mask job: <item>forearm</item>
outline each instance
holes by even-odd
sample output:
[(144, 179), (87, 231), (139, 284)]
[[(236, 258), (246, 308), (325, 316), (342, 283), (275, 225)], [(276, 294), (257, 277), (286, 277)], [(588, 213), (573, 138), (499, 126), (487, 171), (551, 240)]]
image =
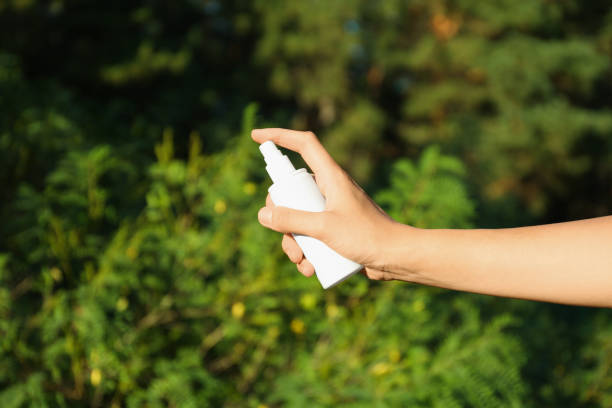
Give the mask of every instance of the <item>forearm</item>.
[(390, 245), (391, 253), (386, 263), (393, 277), (424, 284), (485, 294), (572, 304), (612, 307), (612, 216), (565, 223), (529, 227), (491, 230), (422, 230), (401, 226), (392, 235), (395, 243)]

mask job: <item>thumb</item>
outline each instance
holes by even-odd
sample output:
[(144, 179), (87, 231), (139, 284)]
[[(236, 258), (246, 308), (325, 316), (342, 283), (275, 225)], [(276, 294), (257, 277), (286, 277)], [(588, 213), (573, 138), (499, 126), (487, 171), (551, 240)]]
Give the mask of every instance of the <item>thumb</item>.
[(313, 212), (291, 209), (286, 207), (278, 206), (271, 207), (267, 206), (260, 209), (258, 216), (259, 222), (264, 226), (279, 232), (288, 233), (296, 233), (311, 236), (320, 239), (325, 229), (325, 221), (328, 214), (325, 212)]

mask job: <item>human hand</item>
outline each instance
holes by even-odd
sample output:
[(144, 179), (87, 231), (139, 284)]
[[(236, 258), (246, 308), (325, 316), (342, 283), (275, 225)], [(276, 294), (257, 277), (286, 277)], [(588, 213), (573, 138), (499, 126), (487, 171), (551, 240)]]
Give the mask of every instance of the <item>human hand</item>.
[(326, 199), (326, 209), (322, 212), (306, 212), (273, 205), (269, 195), (265, 206), (259, 211), (258, 218), (263, 226), (283, 233), (282, 248), (292, 262), (296, 264), (299, 271), (306, 276), (311, 276), (314, 272), (314, 268), (304, 255), (291, 233), (304, 234), (320, 240), (345, 257), (364, 265), (364, 272), (370, 279), (395, 279), (385, 258), (385, 249), (392, 244), (394, 232), (400, 225), (391, 219), (357, 184), (333, 159), (312, 132), (305, 132), (276, 128), (252, 130), (251, 136), (256, 142), (261, 143), (271, 140), (276, 144), (299, 153), (314, 173), (316, 182)]
[(284, 233), (282, 248), (303, 275), (312, 276), (314, 269), (290, 233), (308, 235), (321, 241), (342, 255), (364, 266), (364, 272), (369, 278), (384, 280), (395, 279), (440, 287), (492, 295), (589, 306), (612, 307), (611, 277), (612, 256), (609, 247), (612, 237), (612, 216), (554, 224), (517, 228), (457, 230), (451, 229), (420, 229), (398, 223), (385, 214), (332, 158), (313, 133), (281, 129), (257, 129), (252, 131), (252, 137), (258, 144), (270, 140), (276, 144), (299, 153), (314, 173), (316, 182), (326, 199), (326, 209), (322, 212), (307, 212), (274, 205), (268, 195), (265, 207), (259, 211), (258, 218), (263, 226)]

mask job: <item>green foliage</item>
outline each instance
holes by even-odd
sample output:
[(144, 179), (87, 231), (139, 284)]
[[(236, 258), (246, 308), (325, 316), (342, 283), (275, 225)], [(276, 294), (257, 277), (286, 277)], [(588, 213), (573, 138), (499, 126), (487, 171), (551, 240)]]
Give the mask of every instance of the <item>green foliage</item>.
[[(224, 1), (124, 2), (0, 0), (0, 385), (0, 406), (213, 406), (262, 408), (282, 406), (591, 407), (612, 405), (610, 312), (478, 296), (391, 282), (369, 282), (361, 275), (325, 292), (314, 279), (304, 279), (280, 251), (280, 236), (259, 226), (255, 215), (265, 199), (268, 182), (258, 150), (247, 134), (257, 124), (315, 130), (334, 157), (398, 220), (425, 228), (503, 226), (608, 214), (612, 203), (609, 188), (612, 177), (612, 119), (610, 97), (612, 14), (609, 2), (483, 1)], [(260, 102), (263, 121), (256, 122), (255, 100)]]
[(418, 163), (414, 164), (407, 160), (403, 159), (396, 162), (390, 175), (391, 187), (378, 193), (375, 199), (382, 205), (388, 207), (388, 212), (395, 220), (421, 228), (465, 228), (471, 226), (470, 221), (474, 214), (474, 207), (472, 202), (468, 197), (465, 186), (461, 178), (465, 173), (464, 167), (460, 161), (453, 157), (441, 155), (439, 148), (431, 146), (424, 151)]
[[(400, 285), (392, 284), (390, 288), (376, 288), (372, 294), (360, 299), (359, 305), (336, 319), (335, 324), (322, 332), (313, 347), (313, 355), (297, 358), (295, 371), (290, 372), (278, 379), (271, 401), (293, 406), (336, 406), (340, 404), (353, 406), (522, 406), (525, 388), (520, 378), (519, 368), (524, 363), (520, 357), (522, 351), (518, 343), (503, 331), (509, 322), (507, 316), (501, 316), (485, 326), (474, 305), (461, 298), (443, 300), (437, 293), (422, 288), (408, 293)], [(434, 314), (440, 324), (432, 325), (430, 321)], [(354, 321), (363, 322), (355, 326)], [(440, 309), (435, 304), (444, 305)]]
[[(257, 57), (271, 69), (270, 86), (281, 96), (291, 95), (303, 108), (294, 115), (293, 126), (321, 128), (333, 148), (341, 143), (337, 157), (361, 181), (369, 181), (370, 173), (362, 170), (372, 155), (380, 156), (380, 146), (399, 149), (421, 148), (435, 142), (463, 158), (482, 193), (479, 198), (495, 217), (503, 217), (497, 203), (518, 199), (531, 216), (554, 218), (547, 214), (566, 211), (569, 200), (580, 208), (591, 207), (593, 200), (611, 205), (605, 195), (585, 193), (591, 201), (587, 205), (575, 192), (584, 190), (583, 178), (589, 178), (600, 188), (606, 189), (600, 174), (610, 172), (612, 118), (608, 101), (610, 68), (610, 8), (606, 2), (592, 3), (588, 10), (571, 2), (528, 1), (483, 3), (477, 0), (435, 2), (415, 0), (375, 2), (361, 1), (329, 2), (261, 2), (258, 6), (264, 17), (262, 40), (258, 43)], [(363, 125), (355, 131), (355, 111), (369, 105), (369, 112), (360, 113)]]
[[(98, 146), (83, 152), (68, 152), (47, 178), (43, 192), (23, 188), (16, 203), (18, 211), (32, 213), (30, 206), (37, 204), (36, 234), (12, 241), (17, 248), (42, 247), (41, 254), (31, 253), (27, 265), (3, 257), (2, 270), (4, 338), (2, 352), (5, 391), (0, 394), (7, 406), (19, 406), (40, 399), (40, 403), (83, 401), (140, 406), (203, 406), (255, 404), (327, 405), (410, 404), (428, 406), (451, 401), (460, 406), (514, 406), (525, 396), (519, 373), (522, 363), (519, 344), (505, 333), (506, 318), (483, 323), (474, 304), (424, 288), (408, 291), (401, 285), (369, 285), (360, 277), (335, 291), (322, 292), (316, 280), (302, 279), (280, 253), (277, 236), (259, 227), (255, 216), (265, 194), (261, 160), (247, 133), (253, 126), (254, 106), (245, 111), (244, 130), (227, 151), (204, 156), (200, 136), (192, 133), (187, 160), (176, 158), (172, 130), (166, 129), (155, 149), (157, 161), (150, 166), (146, 203), (135, 219), (118, 217), (117, 199), (106, 186), (130, 182), (130, 166), (113, 155), (109, 146)], [(435, 168), (457, 172), (461, 164), (430, 149), (420, 162), (424, 180), (445, 184)], [(24, 383), (16, 380), (21, 364), (35, 368)], [(100, 237), (99, 228), (105, 222), (118, 228)], [(39, 273), (22, 275), (29, 265), (40, 265)], [(432, 217), (432, 210), (416, 203), (424, 217)], [(453, 222), (465, 223), (462, 213), (455, 212)], [(428, 321), (433, 312), (439, 322), (433, 327)], [(19, 313), (31, 323), (22, 328)], [(414, 169), (410, 161), (397, 166)], [(393, 304), (406, 304), (398, 313)], [(491, 374), (499, 380), (486, 381)]]

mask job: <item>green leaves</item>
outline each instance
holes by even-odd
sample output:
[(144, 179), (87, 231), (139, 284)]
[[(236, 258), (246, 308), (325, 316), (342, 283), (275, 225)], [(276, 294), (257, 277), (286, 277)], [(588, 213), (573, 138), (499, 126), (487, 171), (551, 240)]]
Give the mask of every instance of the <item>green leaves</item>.
[[(7, 389), (0, 396), (16, 406), (37, 400), (113, 401), (130, 406), (150, 405), (213, 406), (249, 403), (310, 405), (320, 400), (329, 405), (385, 401), (389, 404), (433, 404), (441, 393), (449, 401), (472, 404), (484, 401), (503, 403), (522, 399), (522, 388), (514, 383), (521, 360), (505, 359), (517, 345), (507, 339), (502, 325), (482, 323), (475, 306), (467, 303), (459, 313), (433, 289), (406, 290), (395, 284), (379, 285), (358, 276), (333, 291), (323, 292), (316, 280), (301, 277), (280, 251), (280, 236), (259, 226), (255, 213), (265, 200), (266, 186), (257, 147), (248, 136), (256, 114), (255, 105), (245, 109), (243, 134), (230, 140), (227, 150), (205, 156), (198, 134), (191, 134), (187, 158), (178, 157), (172, 129), (165, 130), (155, 152), (158, 160), (148, 168), (149, 180), (145, 203), (137, 217), (122, 217), (119, 225), (109, 214), (120, 214), (122, 200), (112, 199), (119, 189), (109, 181), (133, 183), (129, 166), (106, 145), (67, 153), (47, 176), (44, 191), (23, 193), (21, 204), (45, 208), (48, 215), (37, 220), (44, 240), (15, 240), (14, 245), (43, 248), (45, 255), (34, 260), (40, 271), (14, 283), (16, 274), (2, 272), (3, 286), (21, 292), (15, 297), (7, 291), (0, 297), (6, 321), (3, 359), (9, 367), (23, 360), (36, 369), (28, 378), (49, 385), (31, 395), (21, 385)], [(378, 196), (398, 216), (422, 226), (467, 225), (473, 209), (461, 180), (464, 171), (460, 162), (433, 148), (426, 150), (417, 164), (402, 159), (394, 166), (390, 188)], [(481, 360), (486, 374), (510, 373), (491, 386), (462, 367), (474, 359)], [(458, 329), (443, 345), (440, 340), (450, 326)], [(0, 380), (9, 385), (16, 381), (15, 374), (7, 374)], [(37, 304), (26, 311), (19, 298)], [(16, 263), (15, 270), (24, 273), (28, 264)], [(100, 221), (109, 231), (101, 235)], [(480, 325), (489, 327), (481, 336)], [(19, 322), (29, 321), (27, 330)], [(393, 392), (399, 385), (405, 392)], [(456, 352), (462, 356), (449, 361)]]
[(423, 228), (466, 228), (471, 226), (471, 220), (474, 215), (474, 205), (468, 196), (465, 184), (462, 180), (465, 174), (464, 166), (458, 159), (441, 154), (439, 148), (434, 145), (425, 150), (417, 163), (413, 163), (405, 159), (401, 159), (393, 165), (390, 177), (391, 187), (379, 192), (375, 198), (386, 209), (393, 218), (400, 222)]

